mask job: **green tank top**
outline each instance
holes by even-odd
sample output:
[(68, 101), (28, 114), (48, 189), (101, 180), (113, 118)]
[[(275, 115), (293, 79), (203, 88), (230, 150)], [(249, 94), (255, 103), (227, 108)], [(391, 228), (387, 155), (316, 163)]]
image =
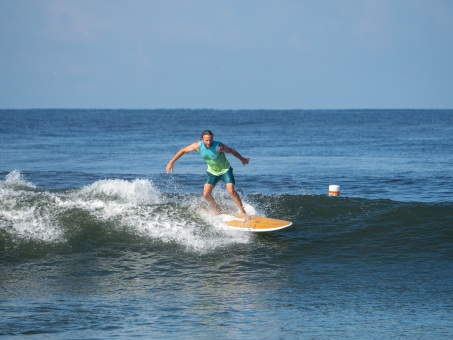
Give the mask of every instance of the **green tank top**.
[(214, 141), (209, 149), (207, 149), (202, 141), (199, 141), (199, 152), (201, 156), (206, 162), (208, 167), (207, 171), (212, 174), (216, 176), (220, 176), (227, 172), (230, 167), (230, 164), (223, 152), (219, 153), (218, 150), (218, 145), (222, 143)]

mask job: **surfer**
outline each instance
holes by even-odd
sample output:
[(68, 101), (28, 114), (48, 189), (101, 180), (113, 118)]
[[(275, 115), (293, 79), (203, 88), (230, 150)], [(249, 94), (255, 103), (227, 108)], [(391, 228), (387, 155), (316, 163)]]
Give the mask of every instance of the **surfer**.
[(222, 143), (213, 140), (213, 132), (206, 130), (202, 132), (200, 140), (180, 149), (169, 162), (166, 167), (166, 172), (168, 173), (174, 170), (174, 163), (184, 154), (194, 151), (198, 151), (203, 159), (206, 161), (208, 167), (206, 175), (206, 180), (204, 186), (203, 196), (212, 207), (217, 215), (220, 213), (219, 207), (212, 196), (212, 192), (216, 184), (222, 179), (225, 183), (227, 191), (238, 207), (241, 213), (243, 218), (250, 219), (245, 211), (240, 197), (234, 187), (235, 181), (233, 173), (233, 169), (226, 157), (224, 153), (229, 153), (238, 158), (244, 166), (249, 163), (250, 158), (245, 158), (238, 153), (235, 149), (229, 147)]

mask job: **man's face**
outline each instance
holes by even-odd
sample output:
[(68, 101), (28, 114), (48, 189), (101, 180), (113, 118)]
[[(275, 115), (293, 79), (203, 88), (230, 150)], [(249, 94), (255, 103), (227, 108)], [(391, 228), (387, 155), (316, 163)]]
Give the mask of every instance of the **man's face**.
[(209, 135), (204, 135), (202, 139), (203, 142), (206, 148), (208, 149), (212, 146), (213, 140), (213, 136)]

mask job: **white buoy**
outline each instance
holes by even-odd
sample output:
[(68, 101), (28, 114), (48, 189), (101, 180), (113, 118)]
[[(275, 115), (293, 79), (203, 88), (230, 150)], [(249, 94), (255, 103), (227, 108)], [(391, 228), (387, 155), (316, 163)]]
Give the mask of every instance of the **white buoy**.
[(328, 192), (329, 196), (339, 196), (340, 194), (340, 186), (338, 185), (329, 185), (329, 189)]

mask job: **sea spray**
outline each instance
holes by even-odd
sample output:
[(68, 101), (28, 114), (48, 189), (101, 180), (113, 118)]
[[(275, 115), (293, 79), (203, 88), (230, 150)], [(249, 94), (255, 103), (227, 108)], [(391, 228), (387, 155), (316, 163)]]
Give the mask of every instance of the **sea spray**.
[(1, 197), (0, 230), (4, 235), (3, 242), (14, 242), (8, 248), (19, 246), (25, 242), (43, 242), (50, 245), (65, 244), (67, 249), (80, 249), (80, 244), (89, 243), (98, 246), (107, 242), (129, 242), (126, 240), (164, 244), (171, 244), (184, 251), (204, 253), (213, 251), (238, 243), (246, 243), (250, 241), (250, 236), (237, 234), (220, 228), (211, 221), (199, 214), (199, 207), (205, 201), (197, 195), (169, 195), (160, 192), (150, 180), (144, 179), (127, 180), (117, 179), (100, 180), (79, 189), (44, 191), (37, 188), (31, 183), (25, 181), (19, 171), (7, 175), (7, 180), (0, 182)]
[(0, 181), (0, 229), (9, 233), (21, 239), (30, 240), (35, 240), (49, 242), (57, 242), (62, 240), (63, 234), (56, 217), (58, 213), (54, 204), (55, 199), (53, 194), (37, 190), (33, 184), (25, 180), (23, 175), (19, 171), (15, 170), (5, 176), (5, 181)]

